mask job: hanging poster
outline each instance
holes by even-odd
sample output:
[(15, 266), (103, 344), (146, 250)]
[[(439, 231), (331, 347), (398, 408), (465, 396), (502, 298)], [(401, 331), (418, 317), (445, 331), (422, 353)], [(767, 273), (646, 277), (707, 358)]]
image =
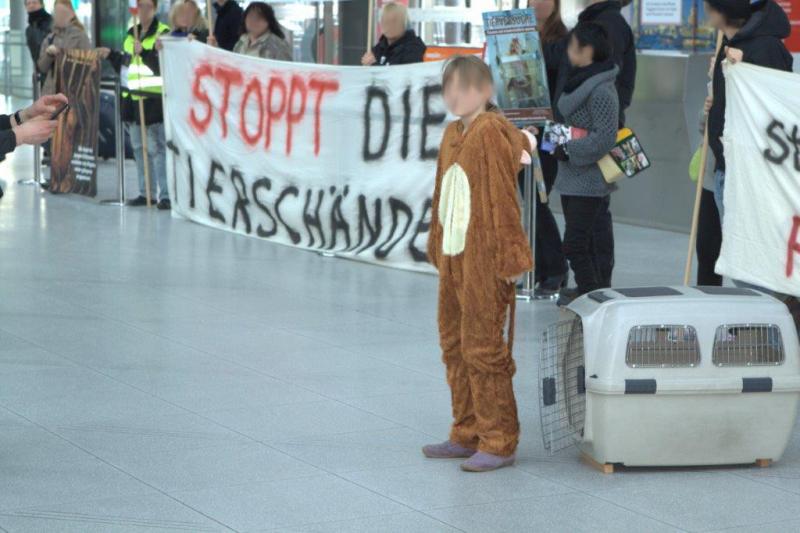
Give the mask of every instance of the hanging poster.
[(95, 50), (66, 50), (59, 55), (56, 66), (57, 90), (66, 95), (70, 103), (69, 111), (60, 115), (59, 123), (52, 140), (51, 175), (50, 191), (54, 193), (76, 193), (93, 197), (97, 194), (96, 173), (96, 164), (98, 144), (100, 81), (101, 62)]
[(715, 42), (715, 31), (706, 24), (703, 0), (644, 0), (640, 2), (634, 2), (634, 22), (633, 27), (637, 42), (637, 49), (648, 50), (694, 52), (713, 51)]
[(657, 25), (661, 24), (672, 25), (679, 25), (683, 23), (682, 12), (682, 0), (641, 0), (641, 21), (642, 25)]
[(541, 124), (552, 117), (552, 113), (546, 74), (546, 69), (539, 36), (536, 30), (536, 18), (533, 9), (509, 10), (483, 13), (487, 45), (486, 60), (491, 68), (493, 74), (498, 103), (507, 118), (518, 125)]

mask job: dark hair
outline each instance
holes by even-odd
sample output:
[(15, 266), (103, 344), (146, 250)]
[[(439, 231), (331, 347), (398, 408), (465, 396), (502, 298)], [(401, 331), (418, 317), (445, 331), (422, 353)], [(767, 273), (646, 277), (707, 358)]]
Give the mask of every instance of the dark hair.
[(592, 46), (593, 52), (593, 62), (605, 62), (611, 57), (612, 51), (612, 46), (610, 41), (608, 32), (604, 26), (595, 22), (584, 21), (577, 24), (573, 29), (570, 34), (576, 40), (580, 47)]
[(550, 16), (543, 22), (538, 30), (540, 37), (542, 43), (546, 44), (553, 43), (560, 40), (567, 35), (568, 31), (562, 19), (561, 12), (561, 0), (554, 0), (554, 9)]
[(267, 22), (269, 32), (282, 39), (285, 39), (285, 35), (276, 17), (274, 10), (270, 5), (264, 2), (257, 1), (249, 4), (245, 10), (242, 17), (242, 21), (241, 34), (247, 34), (246, 23), (246, 18), (251, 12), (255, 12), (258, 16)]

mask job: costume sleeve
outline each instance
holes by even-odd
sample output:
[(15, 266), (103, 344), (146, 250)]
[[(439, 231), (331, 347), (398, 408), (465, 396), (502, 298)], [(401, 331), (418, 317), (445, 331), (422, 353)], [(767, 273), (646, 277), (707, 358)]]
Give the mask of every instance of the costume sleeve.
[(522, 274), (532, 269), (533, 265), (532, 253), (527, 236), (522, 226), (518, 194), (517, 178), (520, 168), (520, 154), (523, 149), (530, 150), (524, 135), (517, 131), (509, 137), (500, 124), (492, 124), (485, 137), (490, 207), (493, 226), (496, 274), (499, 278), (508, 279)]
[(442, 151), (440, 150), (435, 181), (431, 210), (431, 219), (427, 244), (427, 257), (429, 262), (438, 270), (439, 256), (442, 238), (441, 231), (441, 225), (438, 217), (439, 207), (439, 197), (441, 189), (442, 173)]
[(618, 98), (615, 91), (596, 91), (590, 96), (589, 109), (591, 115), (593, 127), (588, 133), (586, 137), (569, 141), (565, 146), (571, 163), (580, 166), (591, 165), (599, 161), (615, 146), (618, 127), (619, 110)]

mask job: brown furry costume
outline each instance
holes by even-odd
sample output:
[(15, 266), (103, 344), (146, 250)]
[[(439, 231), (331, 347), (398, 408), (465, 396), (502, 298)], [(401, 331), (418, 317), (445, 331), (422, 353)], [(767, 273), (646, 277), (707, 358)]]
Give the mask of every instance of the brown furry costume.
[(533, 266), (532, 253), (522, 226), (517, 193), (517, 177), (523, 150), (530, 151), (530, 144), (522, 133), (499, 114), (487, 112), (477, 117), (466, 132), (460, 120), (450, 124), (444, 134), (439, 156), (428, 246), (428, 259), (439, 271), (439, 325), (441, 346), (452, 396), (453, 422), (450, 440), (462, 446), (501, 456), (514, 454), (519, 439), (519, 426), (512, 382), (515, 366), (511, 353), (513, 330), (513, 312), (509, 329), (509, 343), (503, 338), (508, 308), (513, 306), (516, 288), (506, 280), (530, 270)]

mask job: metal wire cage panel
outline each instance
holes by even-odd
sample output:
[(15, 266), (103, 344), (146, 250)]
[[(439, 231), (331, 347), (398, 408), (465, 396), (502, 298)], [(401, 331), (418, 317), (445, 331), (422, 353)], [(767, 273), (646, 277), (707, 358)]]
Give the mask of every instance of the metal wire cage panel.
[(694, 327), (687, 325), (647, 325), (633, 327), (629, 334), (626, 351), (626, 364), (633, 368), (649, 368), (694, 367), (700, 363), (701, 354), (696, 331)]
[(735, 324), (731, 325), (724, 325), (717, 328), (715, 337), (712, 360), (714, 365), (721, 366), (752, 366), (781, 365), (785, 359), (784, 346), (780, 328), (776, 325), (764, 324)]
[(574, 318), (551, 325), (542, 333), (539, 375), (541, 380), (540, 393), (540, 417), (544, 446), (551, 454), (578, 443), (583, 435), (586, 405), (583, 326), (580, 317), (574, 314)]

